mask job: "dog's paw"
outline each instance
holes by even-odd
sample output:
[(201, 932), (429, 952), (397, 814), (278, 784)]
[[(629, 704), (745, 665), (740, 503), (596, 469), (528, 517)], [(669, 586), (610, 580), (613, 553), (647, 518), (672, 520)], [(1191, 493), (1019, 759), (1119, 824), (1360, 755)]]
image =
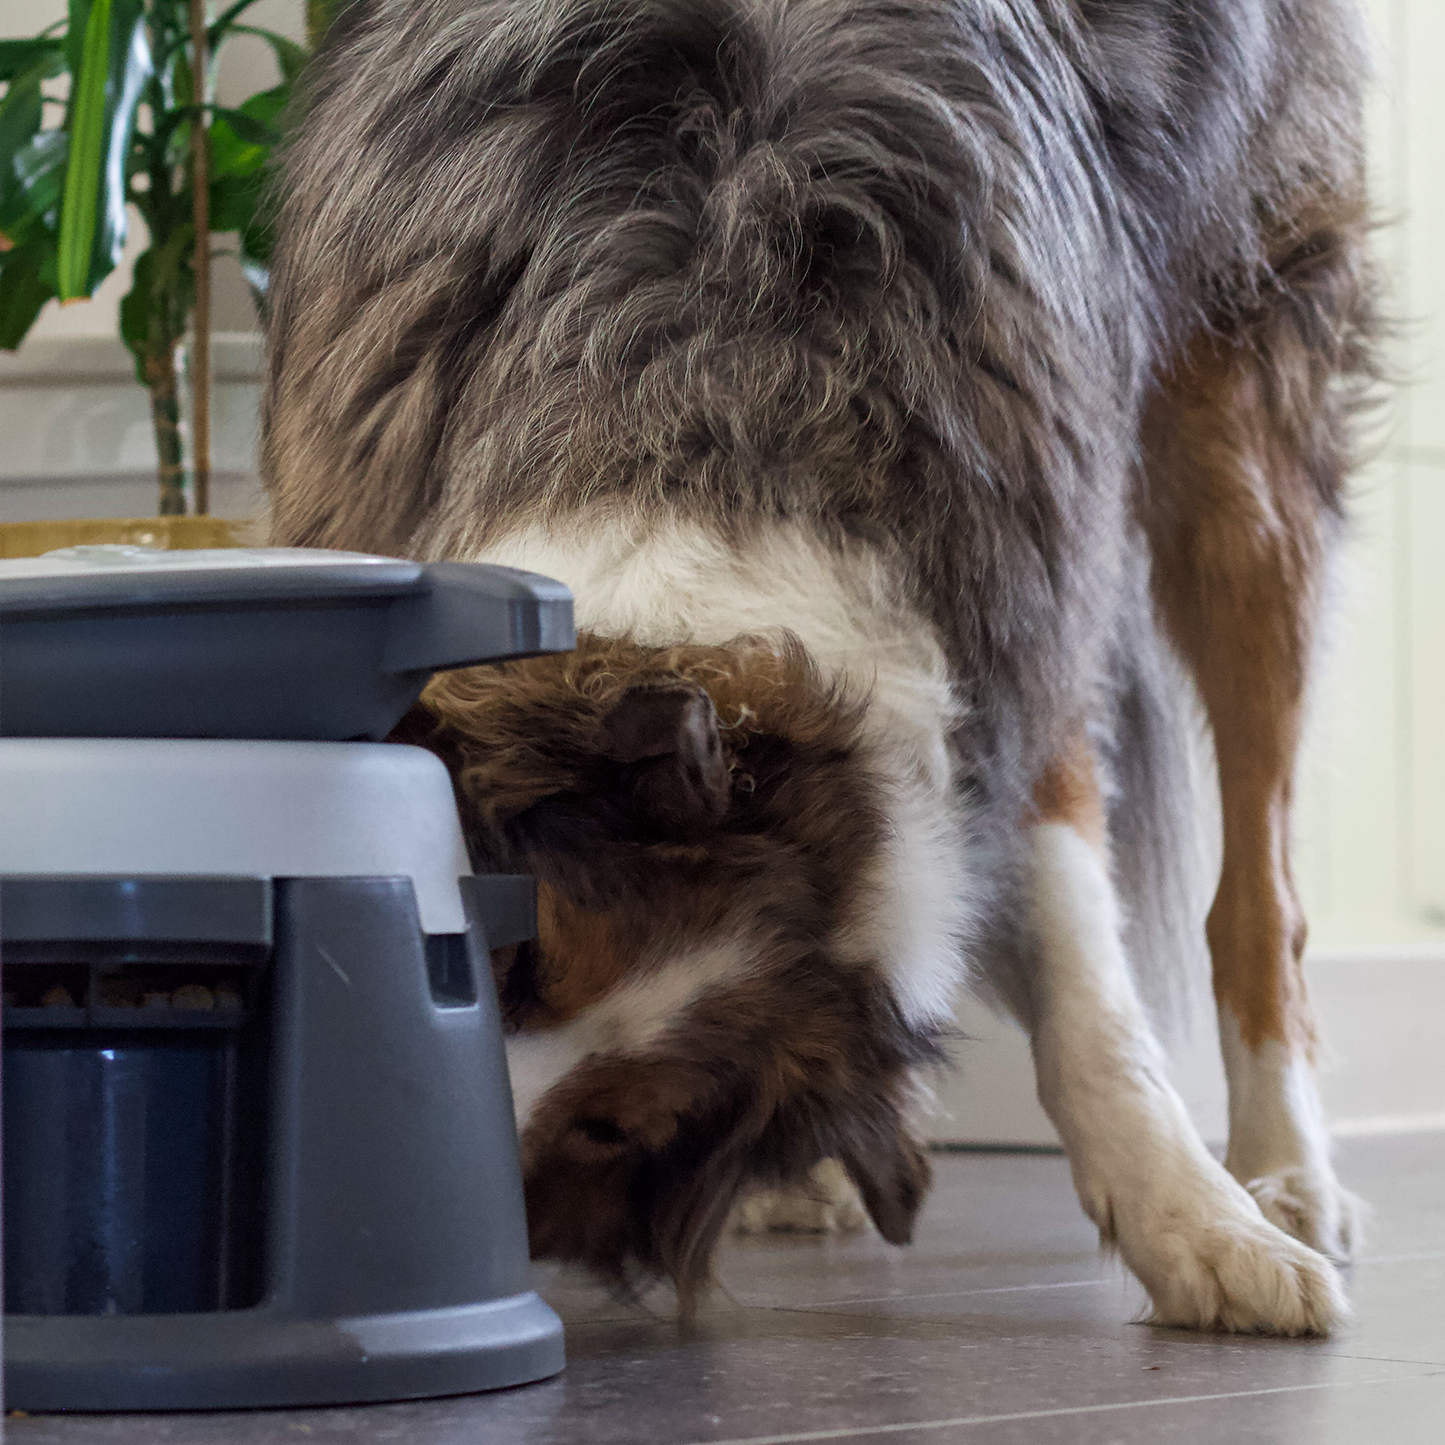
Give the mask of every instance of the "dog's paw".
[(1181, 1211), (1119, 1237), (1120, 1250), (1151, 1296), (1154, 1308), (1150, 1323), (1192, 1329), (1291, 1336), (1328, 1334), (1348, 1321), (1351, 1314), (1341, 1279), (1333, 1265), (1320, 1253), (1286, 1234), (1262, 1215), (1249, 1196), (1235, 1186), (1237, 1193), (1220, 1190), (1209, 1209)]
[(730, 1223), (731, 1231), (741, 1234), (761, 1234), (771, 1232), (827, 1233), (856, 1231), (867, 1224), (868, 1217), (853, 1183), (837, 1160), (824, 1160), (814, 1167), (806, 1181), (785, 1189), (764, 1189), (741, 1200), (735, 1209)]
[(1341, 1187), (1330, 1172), (1296, 1167), (1242, 1182), (1266, 1219), (1289, 1235), (1338, 1264), (1347, 1264), (1360, 1246), (1367, 1209), (1361, 1199)]

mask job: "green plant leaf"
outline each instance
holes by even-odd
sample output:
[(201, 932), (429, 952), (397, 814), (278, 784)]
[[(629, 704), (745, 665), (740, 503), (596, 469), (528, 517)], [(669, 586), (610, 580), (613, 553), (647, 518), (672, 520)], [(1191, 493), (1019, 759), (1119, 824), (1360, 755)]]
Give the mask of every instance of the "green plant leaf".
[(127, 229), (126, 198), (127, 164), (137, 109), (153, 69), (143, 0), (94, 0), (88, 17), (81, 67), (73, 85), (68, 126), (71, 138), (61, 213), (58, 271), (61, 299), (87, 297), (120, 260)]
[[(111, 17), (112, 0), (97, 0), (87, 15), (78, 67), (71, 49), (72, 87), (68, 121), (70, 143), (63, 202), (58, 274), (64, 299), (90, 295), (89, 277), (101, 203), (107, 101), (110, 84)], [(75, 22), (77, 6), (72, 3), (72, 26)]]
[(43, 115), (41, 90), (38, 76), (28, 75), (11, 81), (6, 94), (0, 101), (0, 168), (8, 168), (16, 150), (30, 139), (40, 127)]
[[(245, 143), (238, 137), (229, 120), (221, 116), (212, 128), (213, 183), (212, 188), (212, 225), (217, 232), (237, 231), (240, 242), (238, 259), (260, 305), (268, 282), (267, 272), (273, 244), (268, 198), (269, 167), (275, 148)], [(291, 87), (285, 84), (250, 97), (241, 108), (248, 117), (273, 127), (290, 100)]]
[(149, 385), (147, 364), (153, 348), (166, 349), (183, 335), (194, 298), (194, 273), (190, 264), (194, 231), (188, 222), (170, 233), (163, 245), (152, 245), (137, 258), (133, 271), (131, 288), (119, 305), (119, 328), (122, 341), (131, 353), (141, 385)]
[[(169, 145), (178, 132), (190, 123), (198, 113), (204, 113), (202, 108), (178, 104), (166, 104), (159, 115), (154, 117), (150, 134), (144, 138), (153, 148), (163, 148)], [(186, 136), (181, 138), (182, 150), (186, 148)]]
[(256, 208), (260, 186), (258, 177), (230, 176), (213, 180), (210, 190), (210, 218), (213, 231), (217, 233), (239, 231), (249, 224)]
[(226, 121), (239, 139), (251, 145), (268, 149), (280, 142), (279, 133), (263, 121), (250, 114), (244, 109), (213, 107), (212, 112), (217, 118)]
[(136, 370), (137, 379), (143, 387), (146, 383), (146, 359), (149, 337), (152, 275), (154, 263), (154, 248), (149, 248), (137, 258), (133, 269), (132, 286), (119, 305), (119, 335), (131, 354)]
[(55, 69), (50, 60), (43, 57), (26, 71), (10, 79), (5, 96), (0, 99), (0, 197), (4, 196), (15, 182), (14, 169), (18, 153), (30, 146), (43, 124), (44, 100), (41, 84)]
[(152, 246), (153, 263), (152, 286), (159, 299), (164, 299), (174, 314), (179, 313), (183, 321), (189, 309), (194, 280), (190, 265), (194, 232), (192, 224), (188, 219), (172, 231), (161, 245)]
[(43, 113), (39, 69), (33, 66), (24, 75), (10, 81), (6, 95), (0, 102), (0, 236), (13, 245), (21, 239), (21, 230), (33, 218), (16, 167), (19, 154), (30, 146), (41, 126)]
[(28, 39), (0, 39), (0, 81), (11, 82), (35, 68), (43, 68), (43, 73), (47, 78), (60, 73), (64, 63), (64, 41), (57, 37), (42, 36)]
[(271, 148), (241, 141), (226, 121), (218, 121), (211, 129), (212, 181), (224, 181), (234, 177), (248, 177), (262, 171), (269, 160)]
[(293, 86), (288, 82), (283, 82), (274, 88), (254, 94), (241, 104), (240, 110), (249, 117), (265, 124), (279, 134), (279, 121), (291, 99)]
[[(216, 119), (211, 128), (211, 173), (214, 181), (223, 181), (233, 178), (256, 178), (258, 183), (281, 136), (274, 123), (289, 102), (290, 86), (285, 84), (250, 97), (238, 111), (216, 110)], [(217, 224), (215, 229), (222, 230), (235, 228)]]
[(152, 56), (154, 71), (153, 89), (159, 92), (159, 109), (162, 113), (175, 103), (172, 80), (177, 68), (188, 69), (186, 58), (186, 37), (170, 26), (157, 25), (153, 19), (151, 35)]
[(55, 294), (47, 278), (43, 245), (31, 242), (0, 253), (0, 348), (14, 350), (20, 345), (46, 301)]
[(66, 68), (73, 81), (80, 71), (82, 63), (84, 43), (93, 0), (67, 0), (67, 19), (64, 41)]
[(69, 137), (61, 129), (38, 132), (13, 155), (10, 185), (0, 189), (0, 232), (16, 245), (22, 244), (39, 229), (50, 233), (53, 246)]

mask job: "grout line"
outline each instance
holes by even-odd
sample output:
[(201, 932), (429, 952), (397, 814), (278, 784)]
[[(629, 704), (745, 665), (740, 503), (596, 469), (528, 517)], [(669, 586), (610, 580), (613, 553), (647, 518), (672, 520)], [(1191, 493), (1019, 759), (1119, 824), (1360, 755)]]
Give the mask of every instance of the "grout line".
[[(1134, 1285), (1138, 1283), (1130, 1273), (1116, 1276), (1075, 1281), (1050, 1282), (932, 1292), (891, 1294), (886, 1296), (844, 1297), (834, 1300), (812, 1301), (774, 1305), (745, 1305), (746, 1308), (810, 1311), (841, 1308), (856, 1304), (898, 1302), (919, 1299), (943, 1299), (1033, 1291), (1067, 1289), (1116, 1284)], [(1366, 1256), (1352, 1261), (1352, 1267), (1410, 1262), (1424, 1262), (1445, 1259), (1445, 1250), (1393, 1255)]]
[(806, 1442), (850, 1439), (957, 1428), (976, 1425), (1038, 1420), (1074, 1415), (1098, 1414), (1129, 1409), (1191, 1404), (1330, 1389), (1340, 1390), (1398, 1383), (1402, 1380), (1440, 1378), (1442, 1372), (1427, 1366), (1418, 1375), (1394, 1376), (1351, 1382), (1332, 1382), (1267, 1388), (1095, 1405), (1002, 1413), (913, 1422), (898, 1422), (869, 1426), (851, 1426), (822, 1430), (699, 1442), (694, 1445), (802, 1445)]
[(934, 1140), (926, 1145), (929, 1152), (943, 1154), (977, 1154), (1033, 1156), (1063, 1156), (1065, 1151), (1060, 1144), (984, 1141), (986, 1142)]
[(1329, 1349), (1321, 1352), (1332, 1358), (1348, 1359), (1364, 1362), (1375, 1362), (1419, 1366), (1428, 1371), (1445, 1371), (1445, 1360), (1437, 1361), (1406, 1360), (1393, 1357), (1382, 1357), (1353, 1354), (1346, 1351)]
[(847, 1297), (830, 1301), (812, 1301), (782, 1305), (756, 1307), (784, 1310), (808, 1310), (831, 1309), (866, 1303), (903, 1301), (921, 1299), (937, 1299), (1044, 1290), (1053, 1290), (1132, 1282), (1132, 1277), (1117, 1276), (1110, 1278), (1020, 1285), (868, 1297)]
[[(1074, 1281), (1049, 1282), (919, 1293), (909, 1292), (878, 1296), (847, 1296), (831, 1300), (817, 1300), (776, 1304), (750, 1301), (729, 1293), (730, 1308), (734, 1310), (771, 1310), (783, 1312), (803, 1312), (842, 1311), (853, 1305), (958, 1298), (1038, 1291), (1081, 1288), (1104, 1285), (1138, 1286), (1138, 1282), (1131, 1274)], [(1445, 1259), (1445, 1250), (1387, 1255), (1365, 1256), (1352, 1261), (1351, 1268), (1409, 1262), (1427, 1262)], [(572, 1321), (577, 1324), (633, 1322), (639, 1320), (657, 1321), (666, 1317), (644, 1309), (641, 1313), (621, 1313), (586, 1317)], [(1400, 1363), (1436, 1363), (1432, 1362), (1401, 1361)]]

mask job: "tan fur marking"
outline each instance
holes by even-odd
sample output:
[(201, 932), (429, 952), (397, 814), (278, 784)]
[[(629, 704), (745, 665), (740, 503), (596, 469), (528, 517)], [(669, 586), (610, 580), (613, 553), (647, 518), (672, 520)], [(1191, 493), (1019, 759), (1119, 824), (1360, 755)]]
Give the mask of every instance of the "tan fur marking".
[(1034, 785), (1034, 801), (1036, 820), (1042, 823), (1062, 823), (1070, 827), (1096, 850), (1102, 852), (1106, 842), (1106, 818), (1093, 752), (1085, 737), (1080, 733), (1049, 766)]
[(616, 915), (580, 907), (566, 900), (555, 888), (543, 883), (538, 887), (538, 940), (544, 964), (539, 982), (548, 1026), (564, 1023), (600, 1000), (623, 981), (637, 962), (636, 929)]
[(1323, 425), (1311, 413), (1324, 405), (1308, 382), (1320, 364), (1297, 347), (1273, 347), (1277, 375), (1268, 374), (1256, 351), (1205, 342), (1197, 346), (1162, 395), (1145, 433), (1151, 464), (1167, 500), (1152, 520), (1157, 595), (1172, 635), (1193, 672), (1210, 719), (1219, 769), (1224, 833), (1223, 868), (1207, 926), (1216, 998), (1238, 1021), (1247, 1048), (1272, 1039), (1311, 1053), (1316, 1033), (1300, 964), (1307, 928), (1292, 880), (1289, 856), (1293, 769), (1300, 739), (1323, 560), (1338, 462), (1311, 432)]

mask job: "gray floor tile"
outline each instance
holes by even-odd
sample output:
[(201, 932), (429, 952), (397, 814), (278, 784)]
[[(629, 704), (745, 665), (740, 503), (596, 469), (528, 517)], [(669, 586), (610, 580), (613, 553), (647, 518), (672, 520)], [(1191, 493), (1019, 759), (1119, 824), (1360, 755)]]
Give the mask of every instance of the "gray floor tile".
[[(1445, 1367), (1445, 1252), (1432, 1256), (1410, 1256), (1361, 1261), (1351, 1272), (1350, 1290), (1357, 1317), (1355, 1324), (1328, 1345), (1332, 1350), (1356, 1357), (1370, 1356), (1431, 1363)], [(1439, 1437), (1445, 1443), (1445, 1420)]]
[(720, 1269), (726, 1288), (689, 1334), (677, 1330), (662, 1292), (638, 1307), (544, 1271), (545, 1288), (569, 1321), (570, 1368), (558, 1380), (500, 1395), (360, 1409), (152, 1417), (48, 1417), (10, 1421), (10, 1438), (20, 1445), (266, 1445), (298, 1439), (312, 1445), (678, 1445), (795, 1440), (1050, 1442), (1267, 1442), (1271, 1445), (1409, 1445), (1445, 1434), (1445, 1218), (1445, 1135), (1419, 1139), (1362, 1141), (1341, 1151), (1345, 1174), (1376, 1206), (1374, 1237), (1353, 1281), (1360, 1322), (1337, 1340), (1308, 1342), (1208, 1338), (1132, 1324), (1144, 1297), (1122, 1271), (1100, 1258), (1059, 1158), (963, 1155), (938, 1159), (939, 1186), (912, 1249), (896, 1251), (870, 1235), (825, 1240), (778, 1237), (735, 1243)]
[(313, 1445), (360, 1441), (401, 1445), (462, 1445), (477, 1441), (543, 1445), (615, 1445), (750, 1440), (840, 1431), (859, 1438), (918, 1422), (1050, 1417), (1047, 1413), (1273, 1389), (1300, 1394), (1422, 1375), (1422, 1368), (1294, 1350), (1269, 1358), (1245, 1345), (1142, 1340), (1137, 1343), (1044, 1330), (1020, 1331), (1016, 1322), (847, 1317), (783, 1311), (739, 1311), (683, 1341), (669, 1326), (584, 1325), (574, 1329), (570, 1370), (555, 1382), (503, 1395), (362, 1410), (268, 1412), (130, 1420), (98, 1417), (23, 1422), (10, 1437), (17, 1442), (134, 1441), (259, 1444), (299, 1437)]
[(1044, 1417), (1035, 1415), (1000, 1421), (948, 1424), (872, 1438), (887, 1445), (947, 1445), (954, 1440), (972, 1445), (1165, 1445), (1169, 1442), (1226, 1442), (1230, 1445), (1438, 1445), (1445, 1433), (1445, 1376), (1435, 1375), (1301, 1391), (1246, 1394), (1175, 1403), (1157, 1403)]

